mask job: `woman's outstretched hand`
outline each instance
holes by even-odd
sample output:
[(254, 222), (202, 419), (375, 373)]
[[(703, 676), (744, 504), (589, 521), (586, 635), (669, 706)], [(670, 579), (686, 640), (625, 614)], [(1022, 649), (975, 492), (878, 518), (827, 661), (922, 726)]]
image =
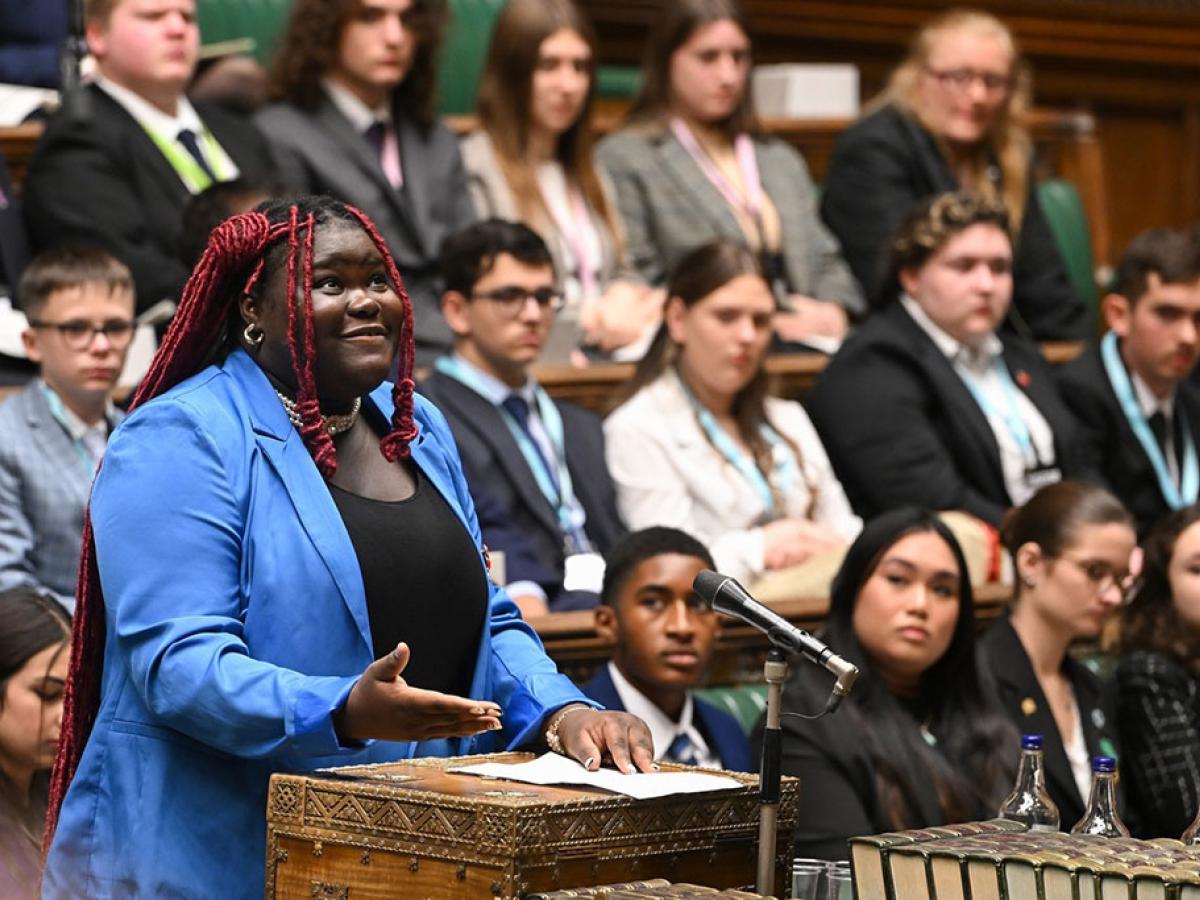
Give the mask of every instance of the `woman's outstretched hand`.
[(575, 759), (591, 771), (598, 769), (603, 761), (609, 760), (622, 772), (628, 774), (635, 771), (648, 772), (655, 770), (653, 743), (648, 727), (641, 719), (628, 713), (612, 711), (600, 711), (584, 706), (571, 708), (563, 715), (558, 731), (564, 754)]
[(399, 741), (416, 741), (472, 735), (500, 728), (501, 707), (491, 701), (475, 700), (409, 686), (401, 676), (410, 658), (409, 645), (400, 642), (394, 650), (371, 664), (353, 687), (345, 705), (335, 716), (334, 723), (338, 736), (342, 741), (373, 739)]

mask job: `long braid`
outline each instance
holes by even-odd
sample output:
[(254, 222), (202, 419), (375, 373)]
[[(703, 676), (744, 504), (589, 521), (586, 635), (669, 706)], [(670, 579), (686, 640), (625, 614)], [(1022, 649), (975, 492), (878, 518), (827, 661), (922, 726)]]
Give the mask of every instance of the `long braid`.
[(403, 332), (398, 350), (398, 373), (393, 389), (394, 410), (391, 421), (392, 431), (382, 439), (379, 450), (390, 463), (410, 456), (410, 442), (418, 435), (413, 413), (415, 385), (412, 375), (415, 354), (414, 315), (411, 301), (394, 261), (383, 239), (369, 218), (355, 207), (347, 206), (348, 210), (362, 226), (381, 253), (389, 279), (395, 286), (401, 301), (403, 310)]
[[(304, 300), (303, 365), (295, 338), (299, 217), (298, 204), (292, 204), (286, 221), (273, 223), (264, 213), (256, 211), (232, 217), (214, 229), (204, 253), (184, 287), (175, 318), (130, 405), (130, 411), (160, 395), (199, 370), (222, 335), (237, 297), (252, 292), (264, 273), (267, 250), (286, 234), (288, 238), (288, 341), (299, 393), (298, 402), (305, 404), (301, 437), (323, 475), (328, 478), (336, 466), (335, 446), (321, 424), (314, 377), (315, 344), (312, 317), (312, 247), (316, 223), (314, 213), (307, 213), (301, 280)], [(66, 686), (59, 749), (52, 775), (43, 852), (48, 850), (56, 828), (63, 798), (75, 773), (99, 709), (106, 638), (106, 607), (100, 580), (89, 509), (85, 516), (68, 682)], [(367, 232), (379, 250), (403, 304), (403, 332), (399, 354), (399, 377), (393, 393), (396, 408), (392, 418), (393, 429), (381, 442), (381, 451), (390, 462), (408, 456), (408, 443), (417, 434), (413, 418), (413, 316), (411, 304), (389, 250), (368, 218), (355, 208), (344, 207)], [(249, 274), (240, 286), (236, 279), (249, 268)]]

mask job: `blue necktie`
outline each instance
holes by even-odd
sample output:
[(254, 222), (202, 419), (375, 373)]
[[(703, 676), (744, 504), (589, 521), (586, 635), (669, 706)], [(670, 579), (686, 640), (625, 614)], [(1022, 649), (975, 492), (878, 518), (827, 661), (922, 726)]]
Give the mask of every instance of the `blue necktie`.
[(218, 180), (199, 144), (195, 132), (185, 128), (179, 132), (177, 139), (195, 160), (207, 176), (214, 182)]
[(674, 739), (668, 748), (665, 758), (670, 761), (685, 765), (697, 765), (699, 761), (697, 749), (692, 741), (686, 733), (680, 732)]
[(518, 394), (511, 394), (502, 401), (502, 407), (510, 413), (524, 434), (528, 437), (556, 490), (558, 490), (557, 470), (547, 459), (539, 442), (535, 439), (529, 426), (530, 408), (526, 400)]

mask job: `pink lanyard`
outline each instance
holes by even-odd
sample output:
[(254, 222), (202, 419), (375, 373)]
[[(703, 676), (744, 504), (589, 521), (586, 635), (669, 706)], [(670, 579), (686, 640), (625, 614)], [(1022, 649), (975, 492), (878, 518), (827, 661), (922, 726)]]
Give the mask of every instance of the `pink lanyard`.
[(763, 202), (763, 195), (753, 143), (746, 133), (738, 134), (734, 140), (735, 156), (747, 194), (742, 197), (698, 142), (692, 132), (682, 120), (676, 117), (671, 119), (670, 124), (673, 133), (696, 163), (706, 177), (731, 207), (742, 211), (750, 218), (759, 232), (759, 239), (765, 243), (761, 218)]
[(591, 298), (596, 292), (597, 272), (589, 250), (585, 235), (586, 229), (593, 227), (581, 190), (568, 184), (567, 188), (568, 200), (574, 222), (565, 222), (560, 218), (553, 205), (548, 202), (544, 204), (553, 219), (560, 233), (570, 248), (576, 262), (582, 297)]

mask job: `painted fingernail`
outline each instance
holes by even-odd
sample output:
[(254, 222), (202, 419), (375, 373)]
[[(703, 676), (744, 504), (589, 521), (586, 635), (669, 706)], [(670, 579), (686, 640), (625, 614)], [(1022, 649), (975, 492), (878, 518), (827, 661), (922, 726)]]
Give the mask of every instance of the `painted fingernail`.
[(591, 769), (595, 760), (595, 757), (589, 757), (584, 761), (584, 765), (586, 769)]
[(654, 771), (659, 771), (661, 770), (661, 766), (656, 762), (652, 764), (652, 767)]

